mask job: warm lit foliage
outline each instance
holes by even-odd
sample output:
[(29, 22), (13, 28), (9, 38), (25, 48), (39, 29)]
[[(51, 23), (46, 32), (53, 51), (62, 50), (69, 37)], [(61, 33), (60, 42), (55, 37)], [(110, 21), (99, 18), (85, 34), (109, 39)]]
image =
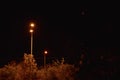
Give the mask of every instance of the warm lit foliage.
[(21, 62), (17, 64), (15, 62), (9, 63), (10, 64), (3, 66), (5, 67), (0, 68), (0, 80), (75, 80), (76, 67), (75, 69), (74, 65), (69, 64), (65, 64), (64, 62), (64, 58), (63, 57), (61, 61), (57, 60), (52, 62), (54, 63), (50, 64), (47, 64), (44, 68), (43, 66), (37, 67), (37, 65), (33, 55), (29, 54), (24, 54), (24, 60)]
[(46, 66), (45, 68), (42, 68), (39, 70), (38, 71), (37, 77), (40, 79), (45, 80), (75, 80), (75, 74), (77, 69), (73, 66), (75, 65), (65, 64), (63, 64), (62, 60), (60, 63), (57, 59), (57, 61), (54, 61), (54, 63)]

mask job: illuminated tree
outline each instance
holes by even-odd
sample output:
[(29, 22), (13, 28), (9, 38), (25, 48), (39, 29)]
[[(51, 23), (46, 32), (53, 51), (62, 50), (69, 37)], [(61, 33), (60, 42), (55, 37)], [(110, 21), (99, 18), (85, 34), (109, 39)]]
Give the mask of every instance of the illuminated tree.
[(64, 64), (64, 59), (63, 57), (61, 61), (57, 60), (52, 62), (54, 63), (53, 64), (49, 64), (45, 67), (47, 68), (42, 68), (38, 70), (37, 77), (38, 79), (45, 80), (75, 80), (75, 75), (77, 70), (74, 65), (68, 64)]
[(25, 52), (24, 56), (24, 60), (22, 64), (22, 67), (24, 71), (25, 79), (34, 78), (37, 70), (37, 64), (35, 60), (33, 55), (31, 54), (26, 54)]
[(2, 68), (0, 68), (0, 80), (76, 80), (75, 78), (76, 70), (77, 70), (74, 65), (64, 63), (64, 59), (63, 57), (60, 61), (58, 60), (52, 62), (54, 63), (50, 64), (47, 64), (46, 67), (42, 67), (44, 66), (38, 68), (33, 55), (29, 54), (24, 54), (24, 60), (17, 64), (14, 62), (10, 63), (7, 65), (6, 65)]

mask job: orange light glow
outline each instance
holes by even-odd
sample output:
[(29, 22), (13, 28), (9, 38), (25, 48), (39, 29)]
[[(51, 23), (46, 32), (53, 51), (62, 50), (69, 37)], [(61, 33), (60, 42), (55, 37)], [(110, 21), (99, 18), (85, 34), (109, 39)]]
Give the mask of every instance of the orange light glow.
[(43, 52), (46, 54), (49, 52), (45, 51)]
[(32, 28), (36, 25), (34, 23), (30, 23), (30, 25)]
[(31, 34), (33, 31), (31, 28), (30, 30)]

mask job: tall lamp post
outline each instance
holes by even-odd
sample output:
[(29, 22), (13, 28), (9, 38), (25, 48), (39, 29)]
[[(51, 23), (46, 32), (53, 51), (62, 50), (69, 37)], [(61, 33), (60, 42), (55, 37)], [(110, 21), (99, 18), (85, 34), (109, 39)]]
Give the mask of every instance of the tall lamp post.
[[(33, 55), (33, 34), (34, 30), (32, 29), (36, 26), (35, 25), (32, 21), (32, 23), (30, 23), (29, 27), (30, 25), (30, 30), (29, 30), (31, 34), (31, 58), (30, 59), (32, 59)], [(30, 66), (31, 74), (32, 72), (32, 63)], [(30, 74), (31, 79), (32, 79), (32, 75)], [(31, 61), (33, 60), (29, 60)]]
[(44, 53), (44, 68), (46, 65), (46, 56), (48, 52), (45, 50)]
[(31, 39), (31, 56), (33, 53), (33, 34), (34, 30), (32, 29), (36, 26), (35, 25), (34, 23), (30, 23), (30, 27)]

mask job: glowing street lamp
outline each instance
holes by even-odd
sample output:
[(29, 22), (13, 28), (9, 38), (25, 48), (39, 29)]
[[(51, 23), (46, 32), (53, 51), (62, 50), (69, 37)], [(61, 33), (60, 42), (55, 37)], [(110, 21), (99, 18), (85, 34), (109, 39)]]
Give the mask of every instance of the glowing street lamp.
[(45, 50), (44, 53), (44, 68), (46, 64), (46, 56), (48, 52)]
[(30, 33), (33, 33), (33, 31), (34, 30), (30, 29)]
[(34, 23), (30, 23), (30, 27), (31, 39), (31, 56), (33, 53), (33, 34), (34, 30), (32, 29), (36, 26), (35, 25)]
[(49, 52), (45, 51), (44, 50), (44, 54), (47, 54)]
[(34, 23), (30, 23), (31, 28), (35, 27), (35, 24)]

